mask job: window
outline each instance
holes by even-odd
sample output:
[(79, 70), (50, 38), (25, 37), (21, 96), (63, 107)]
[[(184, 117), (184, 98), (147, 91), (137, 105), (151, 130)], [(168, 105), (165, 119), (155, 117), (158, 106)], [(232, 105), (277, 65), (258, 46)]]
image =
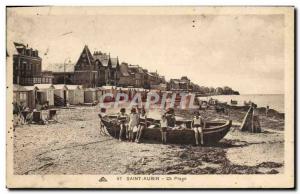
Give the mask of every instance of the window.
[(20, 92), (20, 102), (26, 102), (26, 92)]
[(22, 70), (26, 70), (26, 64), (28, 64), (24, 61), (23, 60), (21, 67)]

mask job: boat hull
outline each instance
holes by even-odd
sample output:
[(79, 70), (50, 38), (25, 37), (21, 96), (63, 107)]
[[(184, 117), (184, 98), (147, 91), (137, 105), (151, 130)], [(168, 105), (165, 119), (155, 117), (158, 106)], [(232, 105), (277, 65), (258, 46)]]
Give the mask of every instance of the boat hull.
[[(232, 122), (230, 121), (222, 122), (210, 122), (206, 124), (207, 126), (203, 131), (204, 144), (209, 145), (214, 144), (218, 142), (229, 132)], [(194, 131), (190, 129), (190, 121), (182, 122), (186, 125), (186, 129), (167, 130), (167, 142), (173, 144), (195, 144), (195, 136)], [(143, 130), (141, 140), (144, 142), (161, 142), (161, 133), (160, 128), (158, 126), (151, 128), (147, 128)], [(120, 127), (115, 120), (109, 119), (101, 119), (106, 128), (109, 135), (115, 138), (119, 138)], [(154, 120), (152, 122), (157, 124), (160, 122)], [(176, 123), (180, 125), (180, 121)], [(126, 137), (121, 137), (124, 138)]]

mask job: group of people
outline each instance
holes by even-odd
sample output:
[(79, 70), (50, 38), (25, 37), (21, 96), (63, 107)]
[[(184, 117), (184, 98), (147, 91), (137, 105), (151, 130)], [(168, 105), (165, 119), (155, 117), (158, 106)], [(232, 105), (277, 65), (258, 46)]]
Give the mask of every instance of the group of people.
[[(165, 144), (167, 143), (167, 134), (168, 130), (176, 129), (176, 122), (174, 109), (170, 109), (164, 114), (163, 114), (160, 122), (161, 126), (161, 131), (162, 143)], [(203, 131), (203, 127), (205, 126), (204, 119), (203, 119), (198, 111), (197, 110), (194, 114), (191, 124), (191, 129), (194, 130), (195, 138), (195, 143), (197, 146), (201, 144), (202, 145), (204, 144)], [(184, 128), (186, 129), (186, 125)]]
[[(126, 139), (131, 142), (135, 142), (139, 143), (142, 135), (143, 130), (147, 127), (147, 118), (145, 109), (143, 108), (137, 111), (137, 109), (136, 108), (132, 108), (130, 114), (128, 115), (126, 114), (126, 110), (125, 108), (121, 108), (120, 112), (118, 115), (117, 119), (120, 125), (119, 141), (122, 141), (124, 133), (125, 133)], [(136, 132), (136, 136), (134, 140), (134, 132)]]
[[(117, 121), (120, 127), (120, 131), (118, 137), (119, 141), (128, 140), (129, 142), (133, 142), (140, 143), (144, 129), (148, 127), (151, 123), (148, 121), (147, 123), (147, 117), (146, 112), (144, 108), (139, 109), (133, 107), (128, 115), (125, 108), (121, 108), (119, 114), (118, 112)], [(167, 132), (173, 129), (177, 129), (176, 123), (175, 114), (173, 109), (170, 109), (163, 114), (162, 115), (160, 121), (161, 136), (161, 140), (163, 144), (167, 143)], [(191, 125), (192, 130), (194, 130), (195, 138), (195, 145), (204, 145), (203, 136), (203, 131), (204, 121), (197, 110), (194, 114)], [(137, 134), (134, 136), (135, 132)]]

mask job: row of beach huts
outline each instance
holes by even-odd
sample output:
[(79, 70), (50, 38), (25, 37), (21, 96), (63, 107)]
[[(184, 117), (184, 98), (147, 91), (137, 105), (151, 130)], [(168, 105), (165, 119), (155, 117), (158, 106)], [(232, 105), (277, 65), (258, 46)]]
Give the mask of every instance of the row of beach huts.
[[(86, 104), (90, 105), (97, 104), (102, 96), (106, 93), (112, 93), (115, 97), (118, 92), (128, 93), (132, 94), (136, 92), (147, 92), (147, 89), (137, 88), (121, 88), (113, 86), (104, 86), (96, 88), (85, 88), (80, 85), (71, 85), (59, 84), (55, 85), (51, 84), (36, 84), (32, 86), (13, 85), (13, 102), (20, 104), (34, 110), (38, 105), (46, 105), (49, 107), (57, 106), (76, 105), (82, 105)], [(104, 98), (108, 101), (110, 99)]]

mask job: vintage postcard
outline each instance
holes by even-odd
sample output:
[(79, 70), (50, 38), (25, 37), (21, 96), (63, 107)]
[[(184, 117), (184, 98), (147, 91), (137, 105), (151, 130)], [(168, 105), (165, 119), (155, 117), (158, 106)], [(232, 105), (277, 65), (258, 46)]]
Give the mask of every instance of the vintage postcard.
[(14, 188), (187, 188), (294, 188), (295, 170), (294, 102), (294, 7), (81, 7), (63, 7), (50, 6), (46, 7), (6, 7), (7, 131), (7, 188)]

